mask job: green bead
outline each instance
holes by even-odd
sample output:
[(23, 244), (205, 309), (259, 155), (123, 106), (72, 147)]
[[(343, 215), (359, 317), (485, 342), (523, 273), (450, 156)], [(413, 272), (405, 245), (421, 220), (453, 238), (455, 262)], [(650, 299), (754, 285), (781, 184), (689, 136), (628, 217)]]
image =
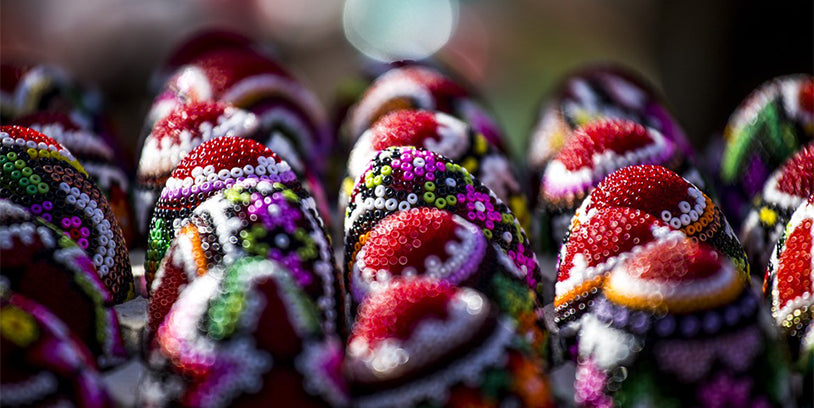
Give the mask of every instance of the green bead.
[(457, 204), (457, 198), (453, 195), (448, 195), (446, 198), (447, 204), (451, 206)]
[(17, 160), (17, 154), (14, 152), (10, 152), (6, 154), (6, 158), (7, 157), (9, 161), (13, 161)]
[(439, 209), (443, 209), (446, 207), (447, 203), (446, 199), (442, 197), (440, 197), (435, 200), (435, 206)]
[(26, 167), (26, 162), (23, 160), (17, 160), (14, 162), (14, 166), (18, 169), (22, 169)]
[(425, 192), (423, 195), (424, 200), (429, 203), (433, 203), (435, 200), (435, 194), (431, 192)]
[(26, 188), (26, 193), (30, 195), (33, 195), (37, 193), (38, 191), (37, 187), (34, 185), (27, 185)]
[(43, 194), (47, 193), (50, 189), (48, 185), (45, 183), (40, 183), (37, 185), (37, 189), (39, 193)]
[(435, 191), (435, 183), (431, 182), (432, 181), (428, 181), (424, 183), (424, 185), (425, 189), (429, 191)]
[(25, 166), (27, 167), (22, 168), (22, 174), (27, 177), (31, 176), (33, 174), (33, 170), (29, 167)]
[(390, 175), (392, 172), (392, 168), (388, 165), (384, 165), (381, 169), (381, 174), (385, 176)]
[(23, 176), (22, 175), (21, 171), (17, 170), (13, 170), (11, 173), (11, 177), (16, 180), (17, 179), (18, 179)]
[(6, 172), (10, 172), (15, 169), (13, 163), (9, 162), (7, 162), (3, 164), (3, 170)]
[(18, 181), (18, 183), (19, 185), (24, 187), (29, 185), (32, 182), (26, 177), (21, 177)]

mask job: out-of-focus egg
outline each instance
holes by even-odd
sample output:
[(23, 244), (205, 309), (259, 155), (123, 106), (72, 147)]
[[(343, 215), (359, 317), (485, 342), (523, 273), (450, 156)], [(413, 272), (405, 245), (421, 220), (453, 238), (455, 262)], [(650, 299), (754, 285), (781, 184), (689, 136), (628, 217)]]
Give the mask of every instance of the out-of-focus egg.
[(305, 407), (340, 406), (347, 401), (341, 371), (342, 347), (338, 339), (322, 332), (317, 307), (299, 288), (292, 273), (276, 261), (249, 257), (234, 263), (222, 273), (209, 273), (191, 282), (184, 290), (157, 333), (158, 350), (168, 361), (173, 377), (155, 387), (144, 387), (143, 400), (150, 405), (176, 405), (200, 407), (263, 407), (272, 402), (278, 406)]
[(720, 167), (720, 177), (724, 185), (724, 189), (721, 195), (725, 209), (730, 216), (742, 219), (746, 216), (752, 198), (760, 193), (772, 173), (791, 156), (814, 138), (814, 75), (793, 75), (773, 79), (763, 84), (751, 93), (732, 114), (729, 119), (724, 132), (726, 143)]
[(0, 297), (0, 366), (3, 374), (0, 384), (3, 388), (0, 402), (4, 406), (77, 406), (93, 408), (102, 407), (113, 407), (102, 380), (97, 371), (93, 357), (87, 349), (56, 316), (43, 306), (19, 294), (7, 292)]
[(456, 287), (447, 282), (424, 276), (412, 279), (404, 278), (395, 279), (381, 291), (372, 294), (362, 303), (358, 320), (349, 339), (344, 365), (352, 398), (352, 405), (359, 407), (400, 407), (431, 406), (436, 407), (495, 406), (554, 407), (549, 383), (540, 362), (524, 350), (513, 320), (504, 314), (483, 294), (474, 289)]
[(484, 109), (471, 92), (434, 68), (415, 65), (392, 68), (376, 78), (360, 99), (350, 110), (344, 125), (345, 143), (350, 146), (369, 128), (386, 113), (401, 109), (419, 109), (439, 111), (449, 114), (465, 122), (492, 145), (504, 150), (504, 139), (503, 132), (489, 113)]
[(100, 367), (108, 367), (123, 362), (125, 355), (117, 318), (112, 307), (112, 297), (100, 279), (91, 260), (75, 243), (60, 230), (35, 218), (24, 208), (0, 198), (0, 291), (9, 291), (20, 294), (51, 310), (89, 349)]

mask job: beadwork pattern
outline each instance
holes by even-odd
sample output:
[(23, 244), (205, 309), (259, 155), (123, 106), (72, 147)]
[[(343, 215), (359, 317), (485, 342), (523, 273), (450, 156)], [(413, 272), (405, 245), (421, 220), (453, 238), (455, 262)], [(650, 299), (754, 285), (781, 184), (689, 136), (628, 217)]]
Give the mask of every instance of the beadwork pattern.
[(411, 279), (396, 279), (381, 291), (373, 294), (362, 304), (359, 317), (348, 343), (345, 366), (355, 407), (406, 407), (417, 406), (448, 407), (509, 404), (540, 407), (553, 406), (550, 388), (538, 362), (516, 347), (517, 335), (511, 320), (495, 313), (495, 308), (484, 295), (473, 289), (455, 287), (446, 282), (426, 277)]
[(596, 66), (582, 69), (565, 78), (560, 86), (553, 99), (542, 107), (539, 119), (532, 133), (528, 159), (531, 174), (541, 175), (547, 164), (567, 143), (577, 128), (597, 119), (608, 118), (626, 119), (654, 129), (678, 147), (687, 156), (691, 155), (690, 144), (675, 118), (664, 106), (652, 87), (632, 72), (619, 66)]
[(125, 241), (129, 245), (134, 241), (134, 224), (131, 205), (128, 197), (129, 187), (129, 178), (122, 168), (117, 164), (113, 147), (99, 135), (88, 129), (83, 127), (74, 119), (65, 113), (57, 112), (42, 112), (25, 116), (15, 120), (14, 124), (31, 128), (52, 138), (67, 148), (78, 160), (91, 178), (104, 193), (122, 230)]
[(258, 120), (254, 115), (222, 103), (210, 102), (198, 102), (176, 107), (165, 117), (156, 123), (144, 142), (136, 175), (136, 194), (137, 214), (141, 228), (145, 228), (149, 222), (150, 212), (171, 173), (191, 151), (201, 144), (214, 138), (228, 136), (251, 137), (258, 129)]
[(124, 361), (125, 354), (117, 319), (112, 307), (112, 298), (98, 276), (90, 259), (73, 241), (56, 228), (32, 217), (25, 208), (0, 199), (0, 292), (11, 291), (22, 295), (52, 310), (90, 350), (100, 366), (108, 367)]
[(267, 140), (260, 140), (296, 167), (300, 166), (299, 158), (303, 158), (319, 174), (322, 170), (322, 162), (329, 152), (332, 142), (327, 117), (317, 97), (275, 61), (248, 47), (225, 47), (201, 54), (184, 66), (178, 69), (165, 86), (165, 90), (156, 100), (148, 117), (148, 121), (160, 118), (163, 112), (185, 103), (200, 101), (220, 101), (256, 114)]
[(746, 278), (728, 259), (704, 244), (681, 238), (654, 242), (611, 270), (598, 297), (584, 318), (579, 336), (579, 357), (575, 386), (575, 401), (579, 406), (598, 407), (632, 407), (650, 404), (661, 406), (710, 406), (724, 401), (739, 406), (767, 406), (788, 404), (789, 392), (788, 371), (771, 331), (759, 321), (761, 312), (758, 301), (748, 287)]
[(811, 321), (814, 317), (814, 194), (808, 200), (798, 207), (789, 221), (784, 234), (778, 242), (771, 257), (764, 282), (764, 295), (770, 298), (772, 313), (777, 325), (788, 338), (794, 355), (804, 357), (814, 352), (813, 344), (808, 344), (809, 350), (801, 341), (812, 329)]
[(720, 209), (702, 192), (695, 186), (677, 174), (661, 166), (655, 165), (638, 165), (623, 168), (612, 173), (599, 184), (586, 198), (573, 219), (572, 230), (585, 222), (599, 209), (613, 207), (626, 207), (641, 210), (661, 220), (674, 229), (682, 232), (691, 239), (706, 243), (730, 258), (736, 267), (748, 275), (749, 267), (744, 250)]
[(199, 205), (180, 229), (166, 254), (167, 261), (161, 265), (152, 284), (149, 308), (149, 329), (154, 332), (163, 321), (182, 287), (196, 278), (213, 270), (221, 270), (244, 257), (257, 257), (276, 261), (285, 266), (293, 281), (318, 307), (319, 319), (326, 333), (335, 333), (339, 317), (337, 313), (342, 305), (337, 300), (340, 290), (337, 286), (339, 279), (330, 242), (312, 199), (300, 190), (295, 190), (280, 183), (254, 179), (246, 179)]
[(2, 126), (0, 130), (0, 164), (3, 170), (0, 176), (0, 197), (7, 199), (27, 209), (34, 215), (52, 223), (77, 243), (92, 261), (95, 268), (116, 303), (122, 302), (133, 294), (133, 281), (127, 249), (120, 227), (105, 197), (88, 176), (84, 169), (67, 149), (54, 140), (36, 131), (18, 126)]
[(731, 115), (724, 130), (724, 136), (726, 143), (720, 167), (720, 176), (725, 188), (721, 196), (727, 213), (739, 219), (745, 217), (749, 209), (748, 205), (753, 197), (759, 194), (772, 173), (784, 162), (804, 145), (814, 139), (814, 75), (795, 75), (775, 78), (763, 84), (751, 93)]
[(0, 395), (0, 403), (4, 406), (79, 406), (92, 408), (113, 406), (95, 366), (94, 359), (82, 343), (72, 335), (66, 326), (46, 308), (21, 295), (7, 292), (0, 296), (0, 340), (3, 352), (0, 364), (3, 374), (0, 384), (3, 391)]
[(446, 157), (462, 166), (494, 192), (496, 196), (506, 203), (525, 228), (529, 225), (527, 204), (520, 185), (505, 155), (467, 124), (445, 113), (420, 110), (399, 110), (385, 114), (360, 136), (349, 156), (347, 174), (344, 180), (340, 208), (342, 210), (356, 180), (377, 152), (388, 147), (409, 146), (424, 148)]
[(547, 225), (539, 225), (543, 246), (555, 249), (567, 232), (570, 220), (576, 209), (595, 186), (613, 171), (627, 166), (641, 164), (658, 164), (683, 174), (703, 189), (704, 185), (697, 171), (687, 163), (682, 152), (674, 141), (666, 138), (658, 131), (625, 119), (598, 119), (574, 130), (562, 148), (545, 167), (540, 184), (540, 219), (535, 222)]
[(751, 209), (742, 226), (741, 235), (743, 242), (755, 270), (763, 271), (768, 262), (773, 247), (782, 236), (787, 223), (795, 209), (801, 205), (809, 196), (814, 195), (814, 143), (810, 143), (790, 158), (770, 176), (762, 192), (754, 201)]
[(336, 338), (322, 334), (317, 308), (298, 288), (291, 273), (275, 261), (248, 257), (234, 263), (222, 274), (207, 274), (189, 284), (158, 331), (157, 338), (161, 353), (170, 360), (173, 371), (185, 379), (180, 394), (164, 396), (185, 406), (205, 407), (246, 406), (263, 406), (271, 400), (282, 406), (326, 406), (343, 403), (345, 397), (340, 371), (341, 347)]
[[(547, 335), (537, 324), (537, 313), (539, 306), (536, 293), (526, 285), (525, 277), (499, 248), (488, 242), (480, 228), (458, 216), (435, 208), (413, 208), (389, 215), (377, 224), (368, 235), (366, 242), (358, 252), (349, 279), (354, 311), (369, 295), (385, 288), (393, 279), (425, 276), (445, 281), (455, 285), (475, 288), (485, 295), (507, 315), (515, 321), (517, 329), (539, 354), (546, 354), (544, 349)], [(420, 233), (420, 226), (427, 226), (426, 233)]]
[[(352, 269), (352, 262), (366, 240), (369, 232), (382, 218), (396, 211), (404, 211), (414, 207), (435, 207), (457, 214), (481, 228), (487, 239), (500, 247), (524, 275), (529, 288), (535, 288), (541, 280), (539, 266), (522, 227), (506, 205), (464, 168), (433, 152), (409, 147), (393, 147), (381, 151), (370, 163), (368, 168), (358, 179), (345, 214), (345, 248), (346, 272)], [(419, 229), (422, 234), (428, 227), (424, 226)]]
[(303, 195), (302, 188), (289, 165), (268, 148), (255, 141), (238, 137), (221, 137), (207, 141), (191, 151), (172, 172), (163, 189), (153, 211), (148, 240), (145, 267), (145, 275), (149, 285), (171, 241), (195, 208), (209, 197), (221, 190), (228, 188), (238, 181), (249, 178), (257, 178), (281, 183)]
[(483, 135), (489, 143), (501, 150), (505, 150), (503, 133), (492, 117), (466, 89), (434, 68), (414, 65), (391, 69), (375, 79), (355, 105), (350, 109), (345, 126), (345, 143), (351, 147), (358, 137), (380, 118), (389, 112), (401, 109), (423, 109), (444, 112), (462, 120), (468, 124), (479, 134)]

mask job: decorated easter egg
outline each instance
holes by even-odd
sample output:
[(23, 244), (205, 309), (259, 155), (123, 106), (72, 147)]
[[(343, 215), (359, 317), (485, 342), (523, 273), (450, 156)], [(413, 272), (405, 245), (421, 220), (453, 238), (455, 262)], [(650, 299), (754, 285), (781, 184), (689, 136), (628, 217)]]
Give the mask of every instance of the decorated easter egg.
[(177, 70), (155, 102), (147, 120), (159, 120), (162, 113), (177, 105), (199, 101), (220, 101), (249, 111), (257, 115), (266, 140), (261, 141), (283, 156), (292, 166), (299, 167), (301, 159), (320, 174), (323, 160), (329, 152), (332, 139), (326, 113), (316, 96), (274, 60), (252, 49), (245, 47), (225, 47), (201, 54)]
[(3, 291), (11, 291), (22, 295), (51, 310), (88, 348), (100, 367), (108, 367), (123, 362), (125, 354), (117, 319), (112, 307), (112, 297), (100, 279), (91, 260), (75, 243), (60, 230), (35, 218), (24, 208), (5, 200), (0, 200), (0, 285)]
[(555, 157), (573, 135), (576, 129), (598, 119), (607, 118), (615, 118), (626, 119), (656, 130), (686, 155), (691, 155), (690, 145), (682, 129), (660, 99), (653, 87), (633, 72), (618, 66), (595, 66), (582, 69), (565, 78), (549, 102), (544, 105), (532, 134), (528, 157), (529, 166), (533, 174), (541, 174), (547, 163)]
[(350, 110), (345, 125), (345, 141), (349, 146), (379, 119), (389, 112), (401, 109), (420, 109), (444, 112), (464, 121), (491, 144), (501, 150), (505, 149), (503, 133), (492, 117), (480, 104), (471, 92), (434, 68), (415, 65), (392, 68), (378, 77)]
[(651, 243), (612, 269), (605, 280), (600, 294), (584, 318), (579, 336), (579, 357), (576, 374), (574, 399), (578, 406), (595, 407), (622, 406), (710, 406), (723, 403), (739, 406), (782, 406), (789, 403), (789, 378), (784, 356), (770, 328), (762, 323), (760, 303), (750, 289), (745, 274), (724, 256), (705, 244), (679, 237)]
[(54, 140), (34, 130), (18, 126), (2, 126), (0, 130), (0, 160), (3, 170), (0, 176), (0, 196), (27, 209), (34, 215), (53, 224), (73, 240), (87, 255), (116, 303), (122, 302), (133, 294), (133, 281), (127, 249), (120, 227), (106, 198), (76, 159), (66, 148)]
[(756, 197), (741, 230), (741, 235), (745, 248), (755, 270), (764, 270), (771, 255), (771, 250), (783, 234), (787, 224), (796, 208), (806, 201), (814, 192), (814, 143), (810, 143), (790, 158), (770, 176), (760, 195)]
[(541, 178), (539, 201), (540, 207), (539, 218), (535, 223), (545, 247), (555, 250), (566, 234), (573, 214), (584, 198), (607, 176), (614, 171), (627, 166), (642, 164), (656, 164), (664, 166), (682, 174), (703, 186), (697, 171), (686, 162), (684, 154), (674, 141), (667, 138), (655, 129), (646, 127), (630, 120), (620, 119), (599, 119), (575, 129), (559, 151), (547, 164)]
[(731, 262), (740, 270), (748, 272), (749, 267), (744, 250), (720, 209), (713, 203), (711, 199), (694, 185), (674, 172), (664, 167), (656, 165), (638, 165), (623, 168), (612, 173), (599, 184), (586, 198), (573, 219), (572, 229), (587, 220), (599, 209), (613, 207), (625, 207), (637, 209), (659, 219), (672, 228), (682, 232), (691, 239), (706, 243), (730, 258)]
[(347, 174), (343, 184), (343, 193), (346, 199), (350, 195), (354, 182), (365, 170), (377, 152), (388, 147), (405, 146), (419, 147), (440, 154), (461, 165), (493, 191), (497, 197), (507, 203), (524, 227), (528, 226), (528, 212), (525, 196), (506, 156), (494, 146), (482, 135), (465, 123), (447, 114), (422, 110), (399, 110), (385, 114), (360, 136), (349, 156)]
[(0, 365), (3, 375), (0, 381), (2, 388), (1, 404), (8, 407), (41, 406), (113, 407), (91, 354), (80, 340), (76, 338), (60, 319), (55, 316), (45, 307), (19, 294), (5, 292), (0, 299)]
[(634, 208), (622, 207), (610, 207), (597, 210), (590, 218), (572, 231), (561, 249), (557, 267), (557, 281), (555, 285), (555, 313), (554, 320), (560, 327), (561, 337), (574, 337), (579, 324), (570, 324), (578, 321), (592, 304), (602, 287), (605, 277), (614, 267), (642, 249), (647, 245), (674, 236), (685, 237), (682, 233), (673, 229), (665, 222), (647, 213)]
[[(783, 235), (776, 245), (771, 258), (764, 283), (764, 294), (770, 299), (772, 314), (777, 325), (789, 340), (790, 347), (794, 356), (805, 365), (805, 358), (810, 359), (814, 353), (811, 343), (802, 341), (812, 332), (811, 323), (814, 317), (814, 265), (814, 194), (806, 202), (799, 206), (790, 219)], [(808, 370), (812, 369), (809, 363)]]
[(723, 202), (728, 214), (738, 218), (744, 218), (749, 209), (748, 205), (753, 197), (759, 194), (772, 173), (804, 145), (814, 139), (814, 77), (810, 75), (793, 75), (773, 79), (763, 84), (751, 93), (732, 114), (727, 123), (724, 134), (726, 144), (720, 166), (720, 177), (725, 187), (722, 193)]
[(252, 114), (222, 103), (210, 102), (198, 102), (178, 107), (156, 124), (144, 142), (136, 175), (135, 197), (137, 220), (140, 228), (146, 229), (151, 213), (159, 194), (164, 187), (173, 170), (195, 147), (214, 138), (228, 136), (252, 137), (258, 129), (258, 119)]
[(94, 101), (92, 94), (78, 85), (65, 70), (56, 66), (43, 64), (37, 65), (29, 65), (4, 62), (0, 66), (0, 119), (5, 123), (25, 115), (37, 112), (50, 111), (69, 112), (88, 120), (99, 110), (98, 101)]
[[(540, 281), (539, 266), (522, 227), (509, 208), (488, 188), (461, 166), (431, 151), (409, 147), (391, 147), (383, 150), (377, 154), (363, 174), (359, 177), (351, 195), (345, 216), (345, 258), (347, 271), (352, 269), (351, 261), (356, 259), (357, 253), (365, 242), (369, 233), (384, 217), (397, 211), (404, 211), (416, 207), (432, 207), (445, 210), (458, 215), (480, 228), (489, 241), (498, 245), (509, 257), (525, 277), (527, 284), (534, 289)], [(424, 226), (419, 231), (424, 234), (429, 227)]]
[(554, 406), (549, 383), (540, 363), (518, 346), (514, 323), (508, 318), (483, 294), (474, 289), (456, 287), (445, 281), (423, 276), (412, 279), (406, 278), (395, 279), (384, 289), (371, 295), (361, 306), (358, 320), (349, 339), (344, 365), (354, 407), (415, 407), (511, 406), (540, 407)]
[(104, 193), (121, 228), (127, 245), (132, 245), (134, 237), (134, 223), (132, 209), (128, 195), (129, 187), (129, 178), (117, 161), (114, 149), (105, 139), (88, 128), (84, 127), (75, 119), (65, 113), (57, 112), (41, 112), (25, 116), (15, 121), (15, 124), (28, 127), (49, 136), (67, 148), (82, 165), (90, 177)]
[[(443, 210), (425, 207), (396, 212), (385, 217), (368, 234), (364, 244), (358, 252), (349, 277), (349, 291), (352, 297), (354, 309), (368, 297), (385, 288), (394, 279), (424, 276), (446, 281), (455, 286), (464, 286), (477, 289), (491, 300), (501, 311), (515, 320), (518, 331), (526, 334), (535, 350), (541, 353), (547, 336), (537, 324), (536, 312), (540, 308), (535, 292), (527, 286), (524, 276), (500, 248), (486, 239), (482, 230), (459, 216)], [(421, 232), (422, 227), (426, 227), (426, 232)]]
[(153, 333), (162, 322), (184, 286), (198, 277), (214, 270), (223, 270), (236, 261), (248, 256), (274, 260), (285, 266), (294, 283), (316, 305), (320, 322), (327, 333), (335, 333), (339, 319), (345, 316), (340, 312), (342, 304), (336, 298), (341, 292), (336, 285), (341, 281), (337, 275), (331, 244), (314, 204), (314, 200), (301, 191), (278, 182), (251, 178), (237, 183), (232, 187), (209, 199), (192, 211), (167, 251), (166, 262), (161, 264), (153, 281), (149, 306), (149, 328)]
[(172, 240), (194, 209), (215, 193), (231, 186), (236, 182), (248, 178), (258, 178), (280, 183), (295, 189), (300, 194), (304, 193), (296, 176), (289, 165), (268, 148), (255, 141), (238, 137), (223, 137), (210, 140), (193, 149), (172, 172), (163, 189), (153, 212), (150, 228), (145, 267), (145, 273), (149, 285), (156, 270)]
[(341, 405), (346, 399), (341, 370), (342, 346), (337, 339), (322, 332), (316, 305), (300, 290), (291, 273), (280, 263), (266, 259), (248, 257), (234, 263), (221, 274), (209, 273), (198, 278), (186, 287), (157, 333), (158, 350), (169, 362), (177, 386), (168, 386), (171, 382), (164, 382), (164, 394), (155, 388), (144, 399), (162, 401), (166, 404), (200, 407), (263, 407), (271, 401), (280, 406), (315, 407)]

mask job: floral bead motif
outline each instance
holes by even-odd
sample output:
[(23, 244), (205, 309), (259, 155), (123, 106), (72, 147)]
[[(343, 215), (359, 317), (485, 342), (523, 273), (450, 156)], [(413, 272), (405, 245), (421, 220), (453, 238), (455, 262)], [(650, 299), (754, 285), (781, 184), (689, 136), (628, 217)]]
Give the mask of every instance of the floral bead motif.
[(345, 258), (348, 270), (352, 268), (351, 263), (364, 243), (369, 232), (382, 218), (396, 211), (404, 211), (414, 207), (435, 207), (457, 214), (481, 228), (487, 239), (500, 247), (523, 274), (529, 287), (534, 288), (540, 281), (539, 265), (522, 228), (507, 206), (464, 168), (439, 155), (429, 151), (407, 147), (396, 147), (383, 150), (371, 161), (368, 168), (359, 178), (351, 196), (345, 218)]

